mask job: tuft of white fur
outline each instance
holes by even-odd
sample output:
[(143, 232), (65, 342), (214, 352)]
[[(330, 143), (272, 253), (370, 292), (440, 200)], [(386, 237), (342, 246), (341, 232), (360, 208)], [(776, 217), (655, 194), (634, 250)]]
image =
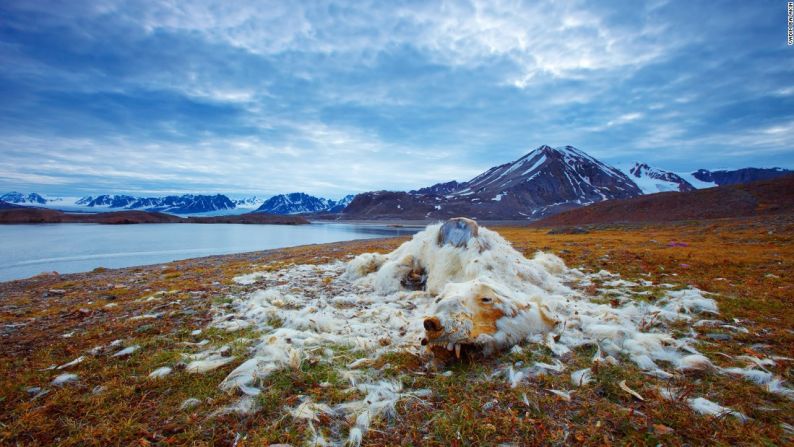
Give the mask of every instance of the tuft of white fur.
[(714, 368), (713, 363), (705, 356), (698, 354), (693, 354), (678, 358), (676, 368), (680, 370), (687, 371), (694, 370), (699, 371), (710, 370)]
[(328, 405), (315, 403), (310, 399), (308, 398), (293, 409), (289, 410), (290, 415), (294, 418), (310, 421), (319, 421), (319, 414), (325, 413), (330, 415), (333, 411)]
[(725, 407), (702, 397), (690, 399), (687, 400), (689, 407), (700, 414), (716, 416), (731, 415), (743, 422), (747, 421), (748, 419), (744, 414), (727, 407)]
[(215, 417), (229, 414), (248, 415), (252, 414), (257, 411), (258, 406), (257, 401), (253, 397), (245, 395), (233, 403), (212, 413), (211, 416)]
[(52, 385), (57, 386), (62, 386), (74, 382), (78, 381), (78, 377), (76, 374), (68, 373), (58, 375), (52, 382)]
[(172, 372), (172, 368), (168, 367), (161, 367), (154, 370), (149, 374), (149, 378), (160, 378), (170, 374)]
[(593, 381), (592, 376), (592, 372), (590, 368), (585, 368), (571, 373), (571, 382), (576, 386), (583, 386), (588, 384)]
[(201, 403), (201, 400), (200, 400), (196, 398), (188, 398), (183, 401), (180, 405), (180, 410), (186, 410), (195, 407)]
[[(254, 326), (263, 333), (252, 347), (251, 357), (232, 371), (220, 385), (222, 389), (249, 397), (258, 395), (260, 381), (279, 368), (299, 368), (303, 361), (334, 363), (338, 346), (361, 354), (361, 358), (337, 372), (368, 397), (332, 407), (332, 417), (344, 417), (351, 426), (347, 443), (358, 446), (375, 418), (393, 417), (398, 399), (416, 397), (418, 392), (404, 392), (399, 382), (360, 382), (373, 379), (367, 370), (383, 353), (399, 351), (423, 354), (419, 341), (425, 334), (423, 319), (432, 315), (446, 325), (465, 312), (461, 303), (482, 287), (489, 287), (499, 300), (493, 305), (505, 315), (496, 321), (496, 333), (481, 335), (476, 341), (486, 351), (501, 347), (508, 348), (527, 342), (545, 345), (559, 358), (580, 346), (594, 346), (598, 349), (592, 361), (618, 364), (618, 357), (633, 362), (647, 374), (663, 378), (674, 377), (659, 365), (670, 364), (679, 371), (706, 370), (746, 377), (775, 392), (790, 396), (781, 380), (759, 369), (719, 369), (694, 349), (696, 333), (676, 338), (666, 329), (669, 322), (698, 320), (699, 315), (717, 313), (717, 304), (698, 288), (675, 290), (673, 285), (664, 285), (664, 296), (653, 302), (633, 300), (638, 284), (606, 271), (590, 274), (567, 268), (559, 257), (538, 251), (527, 259), (498, 234), (483, 227), (464, 246), (438, 245), (439, 224), (428, 226), (390, 254), (365, 253), (346, 263), (338, 261), (317, 265), (293, 265), (234, 278), (238, 283), (253, 286), (246, 293), (232, 297), (231, 307), (215, 307), (212, 326), (228, 330)], [(499, 374), (515, 386), (530, 376), (561, 373), (566, 366), (557, 359), (550, 363), (536, 363), (531, 366), (500, 369)], [(224, 365), (234, 359), (209, 351), (189, 358), (188, 372), (204, 372)], [(420, 268), (426, 276), (425, 290), (407, 290), (403, 283), (406, 274)], [(592, 379), (587, 368), (571, 373), (571, 381), (579, 387)], [(602, 284), (596, 300), (581, 289), (597, 280)], [(755, 368), (764, 368), (770, 360), (745, 360)], [(544, 326), (548, 318), (560, 322), (551, 332)], [(604, 303), (604, 296), (617, 296), (617, 306)], [(554, 394), (570, 398), (569, 393), (553, 389)], [(304, 407), (299, 414), (310, 409), (317, 415), (315, 407)], [(459, 329), (466, 330), (466, 322), (461, 320)]]
[(74, 366), (84, 361), (85, 357), (84, 356), (80, 356), (75, 359), (69, 362), (64, 364), (57, 367), (57, 369), (63, 369), (68, 368), (72, 366)]
[(185, 371), (189, 373), (205, 373), (226, 365), (234, 361), (234, 357), (220, 357), (209, 359), (193, 361), (186, 365)]
[(119, 351), (112, 355), (114, 357), (123, 357), (128, 356), (140, 349), (141, 348), (137, 345), (133, 345), (125, 348)]

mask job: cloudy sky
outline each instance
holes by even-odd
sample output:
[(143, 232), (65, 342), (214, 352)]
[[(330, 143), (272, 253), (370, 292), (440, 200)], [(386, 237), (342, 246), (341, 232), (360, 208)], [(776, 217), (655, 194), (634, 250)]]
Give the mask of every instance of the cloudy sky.
[(408, 189), (454, 179), (465, 180), (494, 165), (513, 160), (540, 144), (575, 146), (607, 162), (619, 165), (639, 160), (678, 172), (701, 168), (794, 167), (794, 50), (786, 44), (786, 1), (443, 1), (216, 1), (4, 0), (0, 5), (0, 189), (71, 195), (110, 192), (141, 194), (209, 192), (268, 195), (298, 190), (331, 197), (374, 189)]

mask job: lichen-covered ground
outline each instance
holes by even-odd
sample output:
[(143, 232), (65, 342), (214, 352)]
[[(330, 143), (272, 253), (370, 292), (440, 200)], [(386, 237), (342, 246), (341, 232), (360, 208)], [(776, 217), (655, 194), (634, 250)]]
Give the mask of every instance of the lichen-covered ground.
[[(361, 252), (393, 250), (403, 239), (341, 243), (183, 261), (162, 265), (68, 275), (44, 275), (28, 280), (0, 284), (0, 445), (267, 445), (271, 443), (304, 444), (309, 437), (310, 425), (324, 426), (326, 415), (318, 413), (316, 421), (296, 416), (294, 411), (304, 399), (333, 404), (363, 397), (338, 372), (359, 357), (353, 350), (333, 358), (336, 364), (304, 362), (266, 377), (253, 414), (220, 411), (240, 399), (217, 386), (245, 358), (257, 327), (232, 332), (208, 328), (212, 308), (221, 307), (249, 287), (232, 282), (234, 276), (296, 264), (321, 263)], [(520, 351), (451, 365), (447, 371), (427, 371), (419, 358), (409, 354), (389, 353), (369, 368), (409, 389), (430, 389), (430, 395), (399, 400), (396, 417), (375, 420), (363, 440), (363, 445), (529, 445), (574, 444), (692, 445), (711, 444), (780, 445), (794, 443), (794, 402), (747, 381), (709, 373), (685, 373), (667, 382), (645, 375), (629, 363), (593, 368), (593, 384), (573, 388), (569, 372), (591, 365), (592, 350), (574, 351), (564, 373), (540, 375), (513, 386), (504, 377), (491, 377), (495, 367), (511, 363), (554, 362), (550, 351), (527, 345)], [(590, 233), (549, 235), (546, 229), (496, 228), (526, 256), (539, 249), (559, 254), (569, 266), (589, 271), (610, 270), (629, 280), (641, 278), (657, 284), (668, 283), (714, 292), (725, 325), (704, 325), (693, 328), (700, 334), (697, 349), (718, 364), (730, 365), (742, 356), (776, 360), (762, 367), (791, 383), (794, 352), (794, 216), (641, 226), (602, 226), (589, 228)], [(228, 364), (202, 375), (178, 368), (185, 355), (224, 346)], [(746, 423), (731, 415), (705, 416), (695, 413), (686, 402), (701, 396), (748, 416)], [(672, 402), (661, 395), (659, 385), (677, 389), (681, 392)], [(149, 378), (151, 372), (166, 366), (175, 370), (162, 378)], [(610, 301), (593, 284), (593, 299)], [(570, 399), (547, 390), (572, 390)], [(643, 400), (619, 387), (622, 381)], [(672, 330), (689, 331), (686, 323)], [(52, 384), (59, 376), (64, 384)]]

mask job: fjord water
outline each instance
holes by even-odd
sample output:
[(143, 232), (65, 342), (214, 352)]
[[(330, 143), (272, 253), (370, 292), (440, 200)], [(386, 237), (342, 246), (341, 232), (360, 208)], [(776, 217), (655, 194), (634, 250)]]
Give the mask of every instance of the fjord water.
[(116, 268), (159, 263), (204, 256), (255, 251), (301, 245), (413, 234), (418, 228), (377, 225), (324, 223), (314, 223), (309, 225), (184, 224), (149, 224), (127, 225), (65, 224), (0, 225), (0, 281), (25, 278), (44, 272), (71, 273), (89, 271), (97, 267)]

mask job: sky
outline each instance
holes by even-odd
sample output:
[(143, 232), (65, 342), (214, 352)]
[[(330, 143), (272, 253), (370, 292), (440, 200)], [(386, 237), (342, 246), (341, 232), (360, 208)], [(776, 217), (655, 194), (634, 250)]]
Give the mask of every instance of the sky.
[(332, 198), (377, 189), (406, 190), (451, 180), (466, 180), (495, 165), (512, 161), (540, 145), (572, 145), (610, 164), (623, 165), (638, 161), (681, 173), (703, 168), (794, 167), (794, 48), (786, 45), (786, 1), (393, 1), (227, 1), (3, 0), (0, 4), (0, 190), (76, 196), (100, 193), (160, 194), (173, 193), (222, 193), (263, 196), (298, 191)]

